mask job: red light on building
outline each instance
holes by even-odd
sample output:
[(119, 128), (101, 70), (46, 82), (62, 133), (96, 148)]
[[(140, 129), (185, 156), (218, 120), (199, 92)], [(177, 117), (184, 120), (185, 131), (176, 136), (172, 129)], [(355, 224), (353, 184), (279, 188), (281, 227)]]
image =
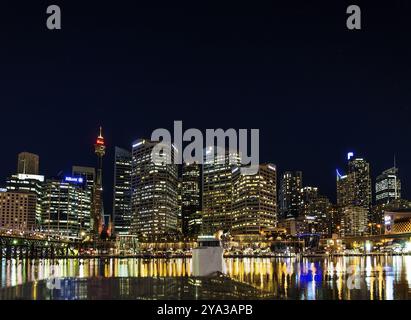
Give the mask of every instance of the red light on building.
[(100, 145), (104, 145), (104, 140), (101, 139), (97, 139), (96, 144)]

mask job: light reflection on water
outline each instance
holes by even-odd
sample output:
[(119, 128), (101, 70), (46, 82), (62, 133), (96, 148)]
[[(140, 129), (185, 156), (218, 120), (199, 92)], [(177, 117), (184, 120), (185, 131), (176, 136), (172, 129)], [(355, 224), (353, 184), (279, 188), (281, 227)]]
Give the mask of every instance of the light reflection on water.
[[(147, 299), (159, 298), (170, 299), (225, 298), (241, 298), (302, 299), (364, 299), (379, 300), (406, 299), (411, 298), (411, 256), (396, 257), (350, 257), (326, 258), (231, 258), (226, 260), (228, 278), (207, 281), (191, 278), (191, 259), (64, 259), (54, 260), (46, 259), (34, 260), (4, 259), (0, 260), (0, 299), (54, 299), (63, 298), (86, 299), (102, 298)], [(70, 294), (59, 295), (47, 288), (47, 281), (52, 274), (63, 282), (62, 286), (70, 289)], [(347, 285), (350, 275), (359, 277), (359, 286), (351, 291)], [(349, 273), (355, 269), (358, 273)]]

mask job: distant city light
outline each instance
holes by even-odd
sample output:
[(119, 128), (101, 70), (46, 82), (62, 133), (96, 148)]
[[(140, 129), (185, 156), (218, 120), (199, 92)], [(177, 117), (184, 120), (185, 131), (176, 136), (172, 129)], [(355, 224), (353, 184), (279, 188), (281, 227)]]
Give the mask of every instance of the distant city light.
[(354, 155), (354, 153), (352, 152), (348, 152), (347, 156), (347, 160), (350, 160)]

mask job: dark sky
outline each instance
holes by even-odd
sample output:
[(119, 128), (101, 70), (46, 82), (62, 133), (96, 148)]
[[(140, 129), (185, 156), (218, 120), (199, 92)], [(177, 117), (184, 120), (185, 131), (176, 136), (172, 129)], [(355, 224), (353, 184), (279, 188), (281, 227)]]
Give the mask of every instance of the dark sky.
[[(410, 60), (411, 2), (405, 0), (380, 3), (357, 1), (362, 10), (362, 31), (349, 31), (346, 27), (346, 7), (353, 2), (338, 1), (287, 1), (278, 2), (198, 1), (183, 2), (133, 1), (0, 1), (0, 84), (1, 133), (0, 185), (6, 176), (15, 172), (17, 153), (24, 150), (40, 154), (42, 173), (51, 176), (62, 170), (69, 171), (72, 165), (95, 165), (93, 145), (100, 123), (103, 127), (109, 150), (105, 161), (106, 205), (109, 211), (113, 170), (113, 150), (115, 145), (129, 147), (135, 138), (148, 137), (155, 128), (172, 128), (173, 120), (183, 120), (184, 128), (260, 128), (260, 157), (262, 161), (275, 163), (280, 170), (303, 170), (305, 185), (318, 185), (323, 193), (335, 198), (335, 167), (344, 167), (346, 151), (352, 151), (370, 161), (373, 177), (391, 165), (395, 153), (402, 178), (405, 196), (411, 199), (411, 108), (411, 65)], [(62, 12), (62, 31), (49, 31), (46, 27), (46, 8), (48, 4), (60, 4)]]

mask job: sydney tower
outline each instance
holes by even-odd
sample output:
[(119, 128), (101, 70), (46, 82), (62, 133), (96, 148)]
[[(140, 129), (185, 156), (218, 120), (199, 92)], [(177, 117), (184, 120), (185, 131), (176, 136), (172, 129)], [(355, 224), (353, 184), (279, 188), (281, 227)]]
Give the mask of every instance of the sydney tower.
[(92, 212), (93, 234), (94, 236), (98, 236), (101, 234), (103, 222), (102, 221), (104, 215), (103, 198), (102, 172), (103, 158), (105, 154), (106, 148), (103, 135), (102, 137), (102, 129), (100, 126), (100, 132), (94, 145), (95, 149), (95, 153), (97, 156), (97, 173), (93, 193), (93, 207)]

